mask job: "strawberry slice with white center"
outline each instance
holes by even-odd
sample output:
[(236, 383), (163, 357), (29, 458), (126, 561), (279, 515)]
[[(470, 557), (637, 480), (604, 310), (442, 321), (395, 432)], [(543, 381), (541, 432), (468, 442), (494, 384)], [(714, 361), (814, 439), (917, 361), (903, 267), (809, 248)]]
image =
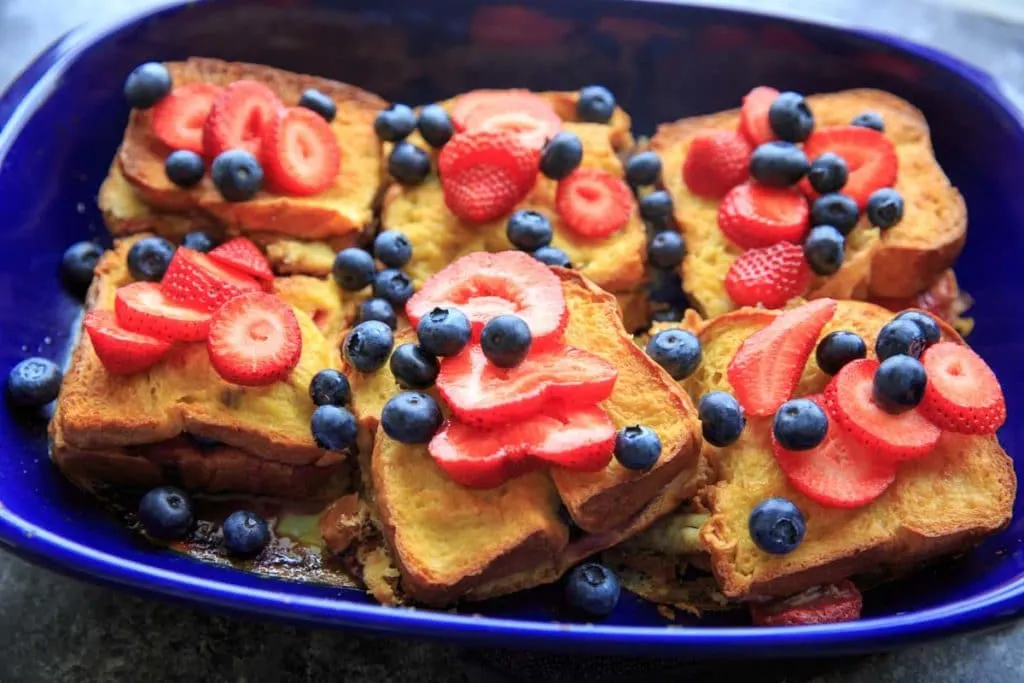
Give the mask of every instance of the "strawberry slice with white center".
[(501, 368), (489, 362), (478, 344), (471, 344), (458, 355), (443, 359), (436, 382), (437, 389), (459, 420), (475, 426), (501, 424), (535, 415), (547, 403), (559, 401), (576, 406), (586, 406), (598, 403), (610, 395), (617, 377), (617, 370), (614, 365), (598, 356), (574, 347), (556, 347), (543, 351), (532, 351), (522, 363), (512, 368)]
[[(804, 144), (804, 152), (811, 162), (826, 152), (831, 152), (843, 158), (848, 168), (849, 177), (841, 192), (855, 200), (862, 211), (865, 207), (868, 199), (875, 190), (895, 185), (898, 173), (898, 159), (894, 145), (884, 134), (868, 127), (848, 126), (820, 127), (813, 132)], [(800, 183), (800, 189), (812, 199), (818, 195), (805, 177)]]
[(289, 107), (281, 110), (265, 125), (261, 141), (262, 161), (268, 187), (282, 194), (294, 196), (309, 196), (318, 194), (331, 187), (339, 173), (341, 164), (341, 153), (337, 139), (329, 123), (320, 115), (305, 107)]
[[(821, 505), (842, 508), (855, 508), (868, 504), (882, 495), (895, 479), (897, 465), (894, 460), (879, 457), (868, 447), (858, 441), (838, 424), (834, 416), (829, 413), (829, 426), (824, 440), (817, 446), (809, 450), (793, 451), (785, 449), (772, 436), (772, 447), (777, 463), (793, 487)], [(807, 396), (827, 410), (826, 403), (822, 395)]]
[(745, 249), (768, 247), (780, 242), (802, 243), (810, 227), (809, 221), (810, 211), (807, 200), (800, 191), (790, 188), (775, 188), (755, 183), (743, 183), (730, 190), (719, 205), (718, 216), (718, 225), (724, 235), (735, 244)]
[(860, 618), (863, 602), (861, 593), (851, 581), (845, 580), (839, 583), (813, 587), (797, 595), (781, 600), (751, 603), (750, 608), (753, 623), (758, 626), (785, 626), (818, 625), (852, 621)]
[(428, 450), (440, 468), (455, 482), (472, 488), (494, 488), (516, 476), (544, 466), (556, 466), (577, 471), (593, 472), (603, 469), (611, 459), (616, 433), (615, 427), (606, 412), (598, 406), (573, 407), (563, 404), (548, 405), (540, 412), (528, 418), (486, 429), (468, 425), (455, 419), (449, 419), (429, 443)]
[(591, 168), (580, 168), (558, 183), (556, 195), (556, 209), (563, 222), (577, 235), (589, 238), (601, 238), (612, 234), (626, 226), (635, 205), (633, 193), (622, 179), (604, 170)]
[(493, 318), (503, 314), (513, 314), (523, 319), (531, 330), (534, 350), (559, 340), (569, 319), (560, 279), (550, 269), (527, 254), (515, 250), (495, 253), (476, 252), (456, 260), (427, 280), (406, 305), (406, 313), (413, 327), (434, 308), (457, 308), (470, 319), (474, 339), (478, 339), (484, 325)]
[(274, 295), (262, 292), (252, 292), (235, 297), (219, 308), (213, 316), (207, 341), (207, 347), (211, 363), (217, 373), (226, 381), (243, 386), (263, 386), (285, 379), (300, 360), (302, 348), (301, 330), (292, 307)]
[(923, 399), (917, 410), (940, 429), (965, 434), (991, 434), (996, 432), (1006, 421), (1006, 410), (1005, 399), (997, 377), (983, 359), (967, 346), (951, 342), (942, 342), (929, 347), (923, 354), (921, 360), (926, 370), (928, 378)]
[(739, 130), (747, 139), (754, 148), (776, 138), (769, 119), (769, 111), (779, 93), (776, 89), (764, 86), (759, 86), (750, 91), (743, 99), (739, 126)]
[(117, 375), (128, 375), (147, 370), (161, 360), (173, 344), (169, 341), (126, 330), (118, 325), (113, 310), (93, 310), (86, 314), (83, 323), (96, 355), (109, 373)]
[(213, 159), (221, 153), (230, 149), (244, 149), (261, 159), (262, 138), (265, 128), (283, 106), (281, 100), (270, 88), (254, 80), (239, 80), (223, 88), (214, 100), (203, 128), (202, 140), (205, 153), (209, 159)]
[(211, 318), (210, 313), (171, 301), (165, 297), (159, 284), (152, 282), (136, 282), (119, 288), (116, 292), (114, 308), (117, 322), (124, 329), (141, 334), (173, 341), (200, 341), (206, 338)]
[(890, 414), (877, 405), (873, 399), (873, 389), (874, 377), (879, 365), (875, 359), (860, 359), (845, 365), (826, 387), (825, 400), (831, 415), (858, 441), (882, 457), (898, 460), (916, 459), (925, 456), (934, 449), (941, 435), (940, 429), (933, 425), (916, 410), (911, 410), (898, 414)]
[(781, 314), (768, 325), (745, 339), (727, 368), (728, 378), (737, 399), (749, 416), (771, 416), (783, 403), (791, 398), (822, 329), (833, 316), (837, 305), (834, 299), (819, 299)]
[(160, 284), (162, 292), (169, 300), (205, 311), (213, 311), (232, 298), (246, 292), (262, 290), (260, 284), (255, 279), (226, 266), (222, 265), (205, 254), (180, 246), (176, 251)]
[(273, 284), (274, 276), (269, 261), (255, 244), (249, 239), (240, 237), (227, 241), (207, 253), (210, 259), (222, 265), (255, 278), (269, 291)]
[(488, 130), (509, 132), (517, 136), (524, 146), (539, 151), (548, 140), (561, 130), (562, 120), (544, 97), (528, 91), (511, 90), (507, 91), (477, 91), (465, 94), (456, 99), (452, 113), (452, 120), (458, 131)]
[(219, 87), (204, 83), (189, 83), (175, 88), (153, 107), (151, 115), (152, 130), (157, 139), (171, 150), (187, 150), (202, 154), (204, 150), (203, 143), (203, 129), (215, 100), (221, 91)]

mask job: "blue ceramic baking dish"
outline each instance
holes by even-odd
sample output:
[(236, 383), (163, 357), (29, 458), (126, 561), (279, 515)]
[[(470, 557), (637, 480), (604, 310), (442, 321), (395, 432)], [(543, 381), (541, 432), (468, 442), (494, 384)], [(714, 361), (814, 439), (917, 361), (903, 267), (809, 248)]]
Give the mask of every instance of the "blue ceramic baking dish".
[[(61, 253), (70, 243), (105, 232), (94, 200), (127, 120), (121, 87), (126, 73), (141, 61), (200, 55), (257, 62), (349, 81), (395, 100), (419, 103), (477, 87), (523, 86), (536, 89), (573, 89), (590, 82), (606, 83), (633, 115), (638, 132), (651, 133), (656, 122), (733, 107), (744, 92), (761, 83), (808, 93), (869, 86), (892, 91), (923, 109), (931, 124), (938, 159), (967, 198), (971, 234), (957, 270), (963, 286), (977, 298), (973, 343), (995, 369), (1007, 395), (1011, 419), (1000, 436), (1009, 453), (1024, 449), (1024, 365), (1019, 362), (1024, 330), (1020, 259), (1024, 249), (1024, 195), (1020, 190), (1020, 161), (1024, 156), (1024, 121), (988, 75), (943, 54), (891, 37), (731, 11), (689, 7), (680, 3), (573, 1), (506, 4), (445, 0), (424, 4), (396, 0), (223, 1), (173, 4), (105, 26), (91, 26), (69, 33), (44, 52), (0, 98), (0, 324), (0, 368), (33, 354), (64, 360), (80, 306), (63, 292), (56, 276)], [(719, 620), (666, 629), (653, 607), (627, 597), (612, 619), (597, 626), (553, 623), (554, 589), (548, 588), (474, 607), (471, 614), (381, 608), (358, 592), (278, 581), (196, 562), (143, 544), (84, 495), (67, 484), (47, 459), (44, 424), (0, 411), (0, 538), (5, 548), (43, 566), (106, 584), (230, 611), (307, 623), (511, 646), (697, 657), (802, 655), (877, 650), (1011, 620), (1024, 611), (1024, 496), (1011, 526), (967, 556), (867, 593), (864, 619), (853, 623), (790, 629), (756, 629)]]

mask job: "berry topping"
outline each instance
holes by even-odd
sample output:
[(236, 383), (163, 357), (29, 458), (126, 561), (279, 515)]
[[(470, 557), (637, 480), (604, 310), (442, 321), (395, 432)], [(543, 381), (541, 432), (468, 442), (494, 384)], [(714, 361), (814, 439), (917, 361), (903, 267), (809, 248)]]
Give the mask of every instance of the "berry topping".
[(365, 250), (355, 247), (351, 247), (341, 250), (336, 256), (332, 268), (333, 277), (343, 289), (349, 291), (358, 291), (370, 285), (373, 281), (376, 271), (376, 266), (372, 255)]
[(102, 248), (93, 242), (83, 241), (74, 244), (67, 248), (62, 257), (61, 268), (61, 277), (64, 284), (76, 295), (84, 296), (91, 284), (96, 266), (103, 252)]
[(453, 108), (452, 118), (456, 128), (459, 132), (480, 131), (506, 132), (517, 138), (523, 147), (537, 151), (561, 129), (562, 121), (547, 100), (542, 96), (523, 90), (501, 91), (485, 91), (470, 92), (459, 97)]
[(15, 406), (26, 408), (35, 408), (43, 406), (55, 400), (58, 396), (63, 377), (60, 367), (51, 360), (38, 357), (32, 357), (21, 361), (12, 368), (8, 376), (7, 387), (8, 398)]
[(866, 207), (866, 214), (871, 224), (883, 231), (893, 227), (901, 221), (904, 213), (904, 202), (900, 193), (891, 188), (882, 188), (875, 191), (869, 196)]
[(242, 149), (233, 149), (220, 154), (215, 158), (211, 167), (211, 178), (214, 185), (225, 200), (233, 202), (240, 202), (249, 200), (259, 192), (263, 185), (264, 173), (263, 169), (256, 157), (251, 153)]
[(337, 113), (337, 108), (335, 103), (330, 96), (314, 88), (311, 88), (304, 91), (300, 97), (298, 105), (314, 112), (323, 118), (328, 123), (333, 122)]
[(810, 166), (807, 158), (802, 149), (793, 143), (780, 141), (770, 141), (755, 148), (750, 158), (749, 168), (750, 174), (758, 183), (772, 187), (787, 187), (794, 184), (806, 175)]
[(614, 96), (605, 86), (591, 85), (580, 89), (576, 108), (577, 116), (582, 122), (599, 123), (608, 123), (613, 116), (616, 106), (616, 101)]
[(811, 204), (811, 224), (815, 226), (822, 225), (829, 225), (835, 228), (844, 236), (850, 233), (856, 225), (859, 217), (859, 210), (855, 201), (851, 198), (845, 195), (837, 193), (829, 193), (816, 198)]
[(739, 127), (739, 132), (745, 136), (752, 146), (756, 146), (772, 140), (776, 137), (771, 125), (769, 112), (773, 103), (780, 94), (774, 88), (759, 86), (750, 91), (743, 99)]
[(662, 230), (654, 235), (648, 244), (647, 253), (648, 261), (652, 266), (662, 269), (676, 268), (682, 261), (685, 251), (685, 243), (681, 234), (673, 230)]
[(826, 152), (812, 161), (807, 174), (807, 179), (812, 189), (821, 194), (839, 192), (845, 184), (848, 178), (848, 168), (843, 158), (831, 152)]
[(348, 409), (335, 405), (326, 404), (318, 406), (314, 411), (311, 420), (311, 432), (315, 442), (319, 448), (331, 451), (345, 451), (355, 446), (358, 429), (358, 424), (355, 417)]
[(153, 135), (170, 150), (187, 150), (200, 154), (204, 152), (203, 133), (204, 125), (211, 111), (212, 106), (221, 91), (215, 86), (204, 83), (192, 83), (174, 88), (167, 96), (162, 98), (152, 109), (151, 120)]
[(363, 322), (372, 320), (381, 322), (385, 324), (393, 330), (397, 329), (397, 316), (393, 306), (385, 299), (378, 297), (373, 297), (361, 303), (358, 310), (358, 322)]
[(793, 399), (783, 404), (776, 412), (773, 423), (773, 436), (784, 449), (797, 451), (814, 448), (824, 439), (828, 429), (828, 418), (824, 410), (816, 403), (808, 399)]
[(328, 405), (345, 406), (351, 399), (351, 388), (348, 378), (338, 370), (332, 369), (325, 369), (316, 373), (310, 383), (309, 390), (310, 398), (316, 406)]
[(566, 268), (572, 268), (572, 263), (568, 256), (562, 249), (551, 246), (543, 246), (532, 252), (531, 256), (542, 264), (549, 266), (554, 266)]
[[(244, 149), (257, 158), (261, 158), (261, 149), (266, 128), (284, 105), (276, 94), (269, 88), (261, 83), (250, 80), (238, 80), (223, 88), (213, 101), (211, 109), (203, 127), (202, 140), (206, 157), (212, 159), (229, 150)], [(326, 125), (322, 118), (317, 117), (321, 124)]]
[(577, 170), (558, 184), (555, 203), (558, 214), (570, 230), (581, 237), (600, 238), (610, 235), (623, 228), (628, 222), (633, 209), (634, 199), (631, 191), (622, 179), (604, 170), (587, 168)]
[(911, 310), (902, 312), (896, 316), (896, 320), (911, 320), (920, 327), (925, 339), (926, 345), (931, 345), (939, 342), (941, 338), (941, 331), (935, 319), (929, 314), (922, 311)]
[(770, 247), (749, 250), (743, 254), (729, 267), (724, 284), (727, 294), (738, 306), (752, 306), (760, 304), (768, 308), (780, 308), (793, 298), (805, 294), (813, 276), (806, 262), (801, 246), (787, 242), (780, 242)]
[(461, 352), (469, 342), (472, 330), (469, 319), (459, 310), (454, 308), (434, 308), (420, 319), (416, 329), (421, 347), (426, 351), (440, 357), (454, 356)]
[(381, 413), (381, 427), (388, 436), (398, 442), (412, 445), (429, 443), (435, 435), (443, 422), (443, 415), (435, 399), (426, 394), (417, 392), (401, 392), (387, 401)]
[(539, 166), (542, 173), (547, 177), (553, 180), (562, 180), (578, 168), (583, 156), (583, 146), (578, 136), (573, 132), (563, 131), (558, 133), (547, 142), (542, 149)]
[(825, 276), (836, 273), (842, 265), (845, 257), (845, 240), (843, 235), (834, 227), (827, 225), (820, 225), (813, 228), (809, 233), (804, 243), (804, 256), (811, 269), (816, 275)]
[(992, 434), (1002, 426), (1006, 418), (1005, 400), (997, 378), (982, 358), (966, 346), (950, 342), (935, 344), (927, 350), (921, 358), (929, 376), (920, 412), (941, 429), (968, 434)]
[(438, 358), (426, 351), (416, 344), (406, 343), (395, 348), (390, 358), (390, 369), (400, 387), (404, 389), (426, 389), (433, 386), (439, 372)]
[(641, 425), (623, 427), (615, 436), (613, 455), (622, 467), (630, 470), (643, 471), (651, 469), (657, 462), (662, 452), (662, 443), (656, 432), (649, 427)]
[(459, 218), (476, 223), (490, 221), (510, 212), (529, 192), (536, 180), (538, 168), (538, 153), (524, 146), (517, 137), (507, 132), (482, 130), (457, 134), (440, 152), (438, 164), (446, 206)]
[(228, 241), (209, 252), (209, 258), (224, 266), (253, 277), (264, 284), (265, 288), (269, 289), (274, 278), (269, 262), (257, 246), (250, 240), (242, 237), (238, 237)]
[(375, 275), (373, 283), (373, 293), (375, 297), (384, 298), (396, 308), (400, 309), (404, 307), (414, 293), (414, 286), (409, 276), (397, 269), (389, 268), (380, 271)]
[(301, 331), (292, 307), (274, 295), (262, 292), (251, 292), (234, 297), (216, 310), (211, 321), (207, 346), (211, 363), (218, 374), (226, 381), (245, 386), (261, 386), (285, 379), (298, 362), (302, 351)]
[(745, 183), (735, 187), (727, 193), (718, 208), (718, 225), (728, 240), (745, 249), (768, 247), (781, 242), (801, 243), (808, 231), (808, 205), (804, 196), (794, 189), (768, 187), (755, 183)]
[(803, 95), (795, 92), (787, 91), (779, 94), (771, 104), (768, 113), (770, 126), (773, 132), (779, 139), (792, 143), (804, 142), (813, 130), (815, 121), (812, 113)]
[(125, 330), (117, 325), (114, 312), (107, 310), (93, 310), (85, 315), (84, 326), (97, 356), (108, 372), (118, 375), (132, 374), (148, 369), (157, 363), (170, 348), (172, 342)]
[(200, 310), (168, 300), (158, 284), (150, 282), (137, 282), (119, 288), (116, 292), (114, 306), (117, 322), (124, 329), (153, 337), (175, 341), (201, 341), (206, 338), (209, 328), (211, 316), (209, 312)]
[(729, 364), (727, 372), (729, 381), (740, 403), (748, 414), (759, 416), (771, 415), (792, 396), (802, 374), (807, 361), (822, 329), (832, 317), (836, 308), (836, 301), (831, 299), (819, 299), (782, 313), (768, 325), (753, 334), (744, 341)]
[(378, 113), (374, 121), (374, 129), (378, 138), (386, 142), (398, 142), (403, 140), (415, 130), (417, 122), (415, 114), (411, 108), (404, 104), (396, 103)]
[(732, 395), (723, 391), (714, 391), (703, 395), (700, 399), (698, 405), (698, 414), (702, 427), (702, 433), (704, 440), (714, 446), (721, 447), (729, 446), (739, 438), (746, 424), (746, 420), (742, 407)]
[(884, 132), (885, 127), (883, 117), (879, 114), (872, 111), (868, 111), (860, 114), (852, 119), (850, 125), (858, 127), (870, 128), (879, 132)]
[(127, 77), (124, 86), (124, 94), (129, 106), (135, 109), (147, 109), (155, 105), (171, 91), (172, 83), (171, 75), (164, 64), (156, 62), (147, 62), (136, 67)]
[(194, 231), (186, 234), (182, 241), (182, 246), (203, 253), (207, 253), (217, 246), (217, 242), (207, 233), (199, 231)]
[(835, 375), (847, 364), (855, 360), (865, 358), (867, 353), (866, 345), (863, 339), (854, 332), (846, 331), (836, 331), (828, 334), (819, 342), (816, 351), (816, 361), (820, 369), (828, 375)]
[(134, 279), (141, 281), (159, 282), (163, 279), (175, 254), (175, 248), (169, 241), (160, 237), (147, 237), (139, 240), (132, 245), (127, 254), (127, 264), (129, 271)]
[(532, 252), (551, 243), (553, 236), (553, 229), (549, 219), (543, 214), (530, 210), (517, 210), (511, 214), (507, 224), (506, 231), (507, 238), (517, 249)]
[(264, 125), (261, 139), (263, 164), (268, 187), (282, 194), (294, 196), (309, 196), (321, 193), (331, 187), (340, 170), (341, 154), (337, 139), (329, 124), (319, 115), (304, 107), (292, 107), (278, 110)]
[(402, 268), (412, 258), (412, 247), (407, 237), (401, 232), (394, 230), (387, 230), (382, 232), (375, 238), (373, 249), (375, 257), (388, 268)]
[(625, 177), (628, 184), (634, 188), (657, 185), (661, 180), (662, 164), (660, 157), (654, 152), (646, 151), (635, 154), (629, 158), (625, 166)]
[(529, 351), (532, 344), (532, 339), (529, 327), (522, 319), (515, 315), (505, 314), (493, 318), (484, 325), (480, 338), (480, 345), (484, 354), (491, 363), (502, 368), (512, 368), (520, 364), (525, 358)]
[(423, 107), (420, 111), (417, 122), (417, 127), (422, 137), (431, 147), (438, 149), (444, 146), (450, 139), (454, 133), (454, 125), (448, 113), (441, 105), (432, 104)]
[(918, 359), (926, 346), (925, 333), (921, 326), (912, 319), (904, 318), (895, 318), (882, 327), (876, 339), (875, 352), (879, 360), (882, 361), (897, 355), (907, 355)]
[(777, 555), (788, 554), (797, 548), (802, 541), (806, 530), (803, 514), (793, 502), (784, 498), (770, 498), (759, 503), (751, 512), (748, 523), (749, 532), (752, 539), (757, 546), (766, 552)]
[(649, 357), (660, 365), (674, 379), (678, 381), (686, 378), (694, 373), (702, 360), (702, 351), (700, 343), (696, 336), (687, 331), (679, 329), (667, 329), (659, 332), (652, 336), (645, 347), (645, 351)]
[(917, 407), (922, 401), (928, 379), (926, 370), (920, 361), (905, 355), (898, 355), (882, 361), (875, 372), (872, 393), (872, 397), (879, 407), (891, 414), (899, 414)]
[(342, 348), (345, 359), (357, 370), (365, 373), (372, 372), (383, 366), (388, 359), (392, 349), (393, 341), (393, 334), (391, 328), (384, 323), (377, 321), (366, 321), (353, 328), (345, 337)]
[(233, 269), (222, 265), (213, 260), (207, 255), (185, 248), (179, 248), (175, 253), (161, 283), (162, 292), (169, 300), (205, 311), (214, 311), (227, 301), (243, 293), (261, 290), (260, 284), (254, 279)]
[(590, 562), (577, 567), (568, 574), (565, 580), (565, 596), (567, 605), (578, 613), (590, 617), (603, 618), (609, 616), (614, 610), (619, 600), (621, 590), (618, 578), (613, 571), (600, 564)]
[(183, 188), (192, 188), (202, 180), (205, 170), (204, 160), (199, 153), (189, 150), (175, 150), (165, 160), (165, 172), (169, 180), (176, 185)]
[(263, 518), (252, 512), (245, 510), (240, 510), (232, 513), (225, 519), (222, 529), (224, 547), (230, 555), (241, 557), (252, 557), (258, 555), (267, 545), (270, 541), (271, 536), (268, 524)]
[(149, 490), (141, 499), (137, 511), (139, 521), (147, 535), (155, 539), (167, 541), (181, 539), (187, 534), (193, 523), (193, 510), (191, 501), (185, 492), (175, 487), (165, 486)]
[(837, 584), (816, 587), (785, 600), (770, 602), (751, 602), (750, 607), (753, 623), (758, 626), (793, 626), (831, 624), (856, 620), (860, 618), (862, 606), (862, 596), (853, 583), (847, 579)]
[(413, 186), (422, 183), (431, 172), (431, 159), (428, 153), (419, 147), (406, 141), (402, 141), (394, 145), (388, 159), (388, 173), (399, 183), (406, 186)]
[(657, 229), (667, 229), (673, 226), (673, 201), (671, 196), (666, 190), (656, 190), (646, 195), (639, 200), (638, 207), (642, 218)]
[(843, 192), (853, 198), (861, 209), (865, 207), (869, 197), (875, 190), (885, 187), (890, 187), (897, 181), (898, 159), (892, 142), (881, 133), (869, 128), (854, 126), (833, 126), (819, 128), (807, 139), (804, 148), (808, 158), (816, 159), (826, 152), (832, 152), (843, 158), (850, 172)]
[[(683, 178), (689, 190), (699, 196), (712, 199), (722, 197), (731, 189), (747, 180), (751, 163), (752, 147), (745, 137), (739, 133), (731, 131), (709, 130), (698, 133), (691, 140), (683, 166)], [(627, 180), (630, 169), (627, 165)], [(657, 169), (660, 173), (660, 159)]]

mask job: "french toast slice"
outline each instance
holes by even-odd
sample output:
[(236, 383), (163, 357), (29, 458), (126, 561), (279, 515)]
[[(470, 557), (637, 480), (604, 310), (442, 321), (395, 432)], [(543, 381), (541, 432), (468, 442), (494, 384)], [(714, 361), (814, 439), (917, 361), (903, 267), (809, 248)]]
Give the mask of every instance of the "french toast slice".
[[(859, 114), (869, 110), (881, 114), (885, 122), (885, 135), (894, 143), (900, 167), (895, 187), (906, 201), (903, 221), (883, 233), (870, 226), (864, 216), (847, 238), (845, 263), (834, 276), (814, 278), (808, 298), (829, 297), (840, 299), (910, 298), (927, 289), (956, 260), (966, 239), (967, 217), (964, 201), (935, 160), (926, 119), (913, 105), (891, 94), (877, 90), (859, 89), (806, 97), (817, 126), (846, 125)], [(649, 146), (662, 157), (664, 184), (673, 197), (676, 219), (686, 238), (687, 252), (681, 269), (685, 291), (702, 314), (712, 318), (737, 308), (724, 290), (725, 275), (742, 250), (724, 237), (717, 224), (718, 202), (691, 194), (682, 178), (682, 167), (692, 137), (702, 129), (736, 130), (739, 120), (739, 109), (702, 116), (692, 117), (659, 126)]]

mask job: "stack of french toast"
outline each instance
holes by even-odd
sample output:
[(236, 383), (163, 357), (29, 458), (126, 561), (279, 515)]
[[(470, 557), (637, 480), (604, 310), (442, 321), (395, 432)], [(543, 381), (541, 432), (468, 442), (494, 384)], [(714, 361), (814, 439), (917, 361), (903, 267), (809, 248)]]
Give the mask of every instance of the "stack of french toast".
[[(600, 85), (569, 92), (477, 90), (413, 109), (343, 83), (262, 66), (196, 59), (142, 65), (127, 78), (129, 123), (97, 199), (115, 243), (92, 268), (81, 337), (64, 376), (50, 430), (52, 459), (73, 481), (149, 491), (140, 506), (141, 527), (154, 539), (188, 537), (187, 497), (230, 494), (317, 504), (322, 550), (382, 603), (441, 606), (502, 595), (562, 580), (569, 605), (589, 619), (609, 615), (623, 587), (655, 602), (705, 609), (747, 605), (759, 624), (819, 623), (859, 618), (861, 578), (898, 575), (928, 560), (963, 551), (1008, 524), (1016, 491), (1013, 464), (994, 435), (1007, 416), (999, 380), (963, 339), (972, 322), (951, 269), (966, 239), (967, 208), (933, 156), (926, 121), (912, 105), (884, 92), (861, 90), (807, 96), (761, 87), (738, 99), (739, 109), (667, 123), (638, 146), (627, 114)], [(262, 527), (224, 527), (242, 558), (259, 554)]]

